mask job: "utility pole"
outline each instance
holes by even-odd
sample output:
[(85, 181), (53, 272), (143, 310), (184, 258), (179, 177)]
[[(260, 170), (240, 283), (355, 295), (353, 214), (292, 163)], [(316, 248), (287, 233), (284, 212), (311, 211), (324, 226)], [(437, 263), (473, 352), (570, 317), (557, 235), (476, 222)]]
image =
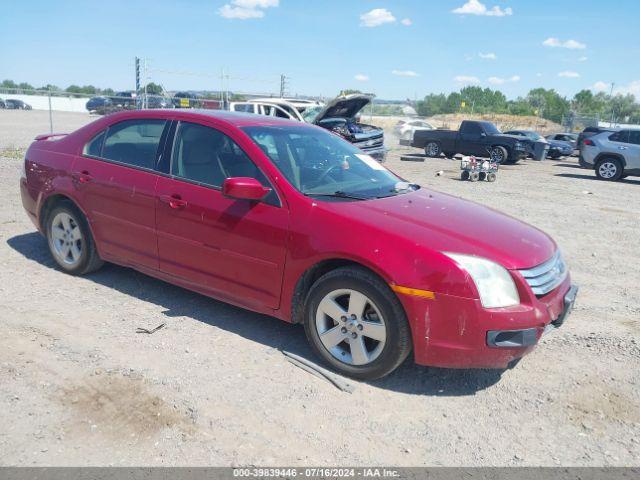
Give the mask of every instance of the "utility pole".
[(144, 90), (143, 107), (145, 110), (148, 106), (147, 93), (148, 79), (147, 60), (145, 57), (143, 60), (144, 82)]
[(283, 74), (281, 74), (280, 79), (280, 98), (284, 98), (286, 94), (286, 89), (288, 78)]
[(140, 91), (140, 87), (141, 89), (140, 82), (140, 59), (139, 57), (135, 57), (135, 88), (136, 96)]
[(612, 101), (613, 99), (613, 93), (615, 82), (612, 82), (611, 85), (610, 95), (611, 107), (611, 112), (610, 127), (613, 127), (614, 115), (614, 105)]

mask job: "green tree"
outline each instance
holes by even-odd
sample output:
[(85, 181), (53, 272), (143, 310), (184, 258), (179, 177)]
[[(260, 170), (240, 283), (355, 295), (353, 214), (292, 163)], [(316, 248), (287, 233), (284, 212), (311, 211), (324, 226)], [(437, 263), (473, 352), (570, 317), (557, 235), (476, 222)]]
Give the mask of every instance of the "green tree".
[(163, 87), (160, 85), (152, 82), (147, 84), (146, 89), (147, 94), (154, 95), (162, 95), (164, 91)]
[(418, 101), (416, 107), (417, 113), (421, 116), (431, 116), (441, 114), (446, 112), (447, 97), (443, 94), (429, 94), (422, 101)]

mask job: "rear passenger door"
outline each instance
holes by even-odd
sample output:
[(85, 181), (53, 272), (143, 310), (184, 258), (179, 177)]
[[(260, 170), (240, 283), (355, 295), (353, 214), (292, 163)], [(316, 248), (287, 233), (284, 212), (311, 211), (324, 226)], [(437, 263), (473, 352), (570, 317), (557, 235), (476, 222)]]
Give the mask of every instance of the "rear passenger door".
[(75, 159), (72, 172), (80, 204), (88, 215), (99, 251), (104, 259), (131, 266), (154, 269), (158, 269), (157, 242), (155, 228), (155, 191), (158, 174), (155, 170), (166, 135), (166, 121), (162, 119), (137, 119), (118, 122), (95, 136), (85, 147), (82, 155)]

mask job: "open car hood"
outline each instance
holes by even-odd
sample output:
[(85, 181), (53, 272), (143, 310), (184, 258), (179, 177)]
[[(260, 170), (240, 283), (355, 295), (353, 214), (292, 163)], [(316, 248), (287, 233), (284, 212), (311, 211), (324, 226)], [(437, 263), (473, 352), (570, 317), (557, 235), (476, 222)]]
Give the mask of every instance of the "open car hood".
[(323, 110), (321, 110), (314, 120), (316, 124), (323, 120), (330, 118), (340, 118), (349, 119), (353, 118), (367, 105), (371, 102), (372, 98), (369, 96), (361, 94), (354, 94), (350, 95), (342, 96), (337, 97), (326, 104)]

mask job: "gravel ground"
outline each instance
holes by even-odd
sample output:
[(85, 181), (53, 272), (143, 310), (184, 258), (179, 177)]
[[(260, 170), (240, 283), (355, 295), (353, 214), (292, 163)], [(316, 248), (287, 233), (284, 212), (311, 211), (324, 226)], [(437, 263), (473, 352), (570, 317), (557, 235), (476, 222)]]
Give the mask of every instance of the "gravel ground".
[[(286, 349), (313, 360), (301, 328), (224, 304), (113, 265), (84, 278), (70, 277), (55, 269), (44, 242), (23, 213), (17, 188), (22, 153), (6, 148), (24, 148), (37, 133), (48, 132), (48, 113), (0, 111), (0, 144), (3, 168), (0, 172), (0, 299), (0, 464), (5, 465), (461, 465), (636, 466), (640, 464), (640, 282), (639, 216), (640, 178), (611, 184), (595, 180), (592, 172), (578, 169), (575, 160), (532, 162), (501, 168), (496, 184), (460, 182), (457, 162), (428, 159), (422, 163), (400, 161), (400, 154), (416, 154), (415, 150), (394, 148), (387, 165), (411, 181), (492, 206), (534, 224), (551, 234), (562, 248), (581, 289), (575, 310), (564, 327), (551, 335), (512, 371), (450, 370), (419, 367), (408, 362), (385, 380), (358, 384), (350, 395), (286, 362), (278, 349)], [(55, 131), (69, 131), (92, 119), (87, 115), (54, 113)], [(154, 327), (162, 322), (168, 326), (152, 335), (135, 334), (136, 327)]]

